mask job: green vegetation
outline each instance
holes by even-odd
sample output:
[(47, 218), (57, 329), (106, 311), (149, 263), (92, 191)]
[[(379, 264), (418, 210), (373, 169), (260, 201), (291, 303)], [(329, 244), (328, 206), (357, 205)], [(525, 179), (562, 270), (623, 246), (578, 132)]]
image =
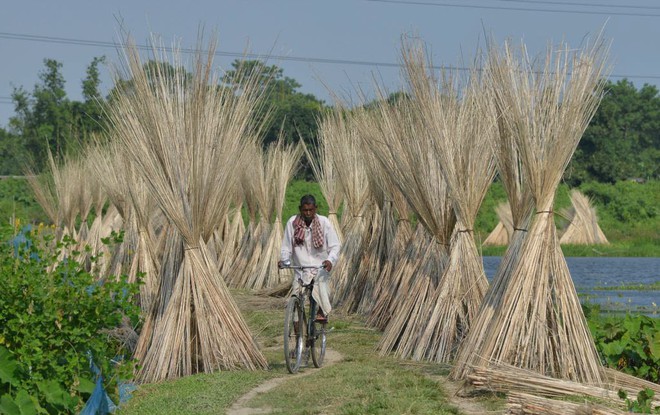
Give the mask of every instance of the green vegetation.
[(43, 228), (7, 243), (13, 235), (11, 227), (3, 226), (0, 230), (3, 242), (0, 246), (0, 369), (0, 413), (77, 413), (95, 388), (96, 375), (89, 365), (92, 361), (103, 375), (105, 388), (116, 398), (119, 380), (130, 378), (133, 369), (131, 359), (121, 360), (125, 352), (120, 341), (109, 335), (107, 331), (118, 327), (122, 322), (136, 326), (140, 309), (134, 305), (133, 297), (138, 293), (137, 284), (127, 284), (122, 278), (118, 281), (102, 281), (88, 272), (71, 256), (59, 261), (61, 250), (74, 241), (67, 240), (53, 248), (52, 239)]
[[(611, 184), (589, 182), (581, 185), (577, 188), (591, 198), (598, 214), (600, 227), (610, 241), (610, 245), (561, 245), (565, 256), (616, 256), (639, 257), (660, 256), (660, 185), (660, 181), (654, 180), (642, 184), (628, 181)], [(491, 187), (481, 207), (475, 227), (478, 236), (477, 241), (485, 239), (490, 231), (497, 225), (498, 219), (494, 209), (497, 204), (506, 201), (506, 195), (500, 182), (495, 182)], [(559, 212), (563, 208), (570, 206), (569, 189), (568, 185), (564, 184), (559, 187), (556, 197), (555, 212)], [(502, 255), (507, 247), (483, 247), (483, 255)], [(557, 227), (565, 226), (566, 221), (557, 215)]]
[(600, 315), (598, 306), (585, 306), (584, 310), (599, 353), (607, 366), (621, 371), (660, 384), (660, 319), (639, 315), (627, 314), (624, 318)]
[(619, 390), (618, 395), (620, 398), (625, 400), (628, 412), (637, 413), (645, 413), (649, 414), (654, 413), (660, 413), (660, 407), (653, 408), (652, 406), (653, 398), (655, 393), (651, 388), (646, 388), (639, 392), (636, 399), (632, 399), (628, 398), (627, 393), (623, 390)]
[(654, 283), (646, 284), (637, 284), (627, 285), (623, 284), (618, 286), (598, 286), (594, 287), (595, 290), (614, 291), (626, 290), (643, 291), (660, 291), (660, 281), (655, 281)]
[(47, 217), (40, 206), (36, 201), (33, 193), (27, 181), (23, 178), (9, 178), (0, 180), (0, 224), (15, 224), (16, 220), (32, 223), (47, 222)]

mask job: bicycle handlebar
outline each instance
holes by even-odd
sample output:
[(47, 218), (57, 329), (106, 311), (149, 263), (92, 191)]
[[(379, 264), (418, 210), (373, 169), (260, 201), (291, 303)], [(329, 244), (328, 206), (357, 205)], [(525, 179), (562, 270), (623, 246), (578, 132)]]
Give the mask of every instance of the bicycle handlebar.
[(284, 265), (280, 268), (283, 269), (295, 269), (299, 270), (312, 269), (325, 269), (325, 265), (322, 264), (317, 266), (300, 266), (288, 264), (282, 264)]

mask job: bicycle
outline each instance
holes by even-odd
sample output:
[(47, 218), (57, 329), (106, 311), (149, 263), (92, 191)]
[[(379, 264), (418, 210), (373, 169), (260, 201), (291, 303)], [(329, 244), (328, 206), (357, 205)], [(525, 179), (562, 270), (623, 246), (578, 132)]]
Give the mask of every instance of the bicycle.
[[(303, 361), (303, 356), (307, 365), (310, 353), (315, 367), (320, 368), (323, 362), (327, 346), (326, 329), (327, 321), (317, 321), (316, 317), (318, 309), (318, 305), (312, 295), (315, 277), (306, 286), (300, 279), (300, 288), (297, 293), (293, 293), (287, 304), (284, 322), (284, 352), (287, 369), (291, 374), (297, 373)], [(283, 269), (290, 269), (299, 270), (314, 269), (319, 270), (325, 268), (321, 266), (293, 266), (289, 263), (284, 264)], [(305, 298), (309, 300), (309, 319), (305, 309)]]

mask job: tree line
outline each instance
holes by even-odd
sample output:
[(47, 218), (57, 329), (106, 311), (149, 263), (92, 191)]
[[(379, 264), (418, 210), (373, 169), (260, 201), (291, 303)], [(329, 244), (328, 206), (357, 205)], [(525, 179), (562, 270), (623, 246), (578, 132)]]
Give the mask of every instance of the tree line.
[[(105, 96), (100, 92), (100, 66), (104, 61), (104, 57), (97, 57), (87, 66), (85, 78), (81, 81), (82, 101), (70, 100), (65, 91), (65, 80), (62, 74), (62, 63), (52, 59), (45, 59), (38, 81), (31, 91), (18, 86), (12, 93), (14, 112), (6, 127), (0, 129), (0, 175), (21, 175), (28, 164), (36, 172), (47, 166), (48, 151), (55, 155), (76, 152), (96, 136), (101, 137), (105, 127), (104, 106), (111, 105), (117, 85)], [(565, 175), (565, 181), (574, 186), (591, 181), (610, 183), (631, 179), (643, 181), (660, 178), (660, 96), (657, 87), (646, 84), (637, 89), (628, 79), (615, 82), (607, 81), (605, 96), (584, 135)], [(313, 95), (300, 92), (301, 84), (294, 79), (284, 75), (283, 69), (257, 60), (236, 60), (220, 80), (218, 87), (239, 88), (237, 74), (240, 67), (258, 75), (265, 101), (258, 117), (269, 117), (270, 121), (264, 135), (264, 146), (282, 137), (289, 142), (304, 140), (307, 145), (316, 146), (317, 120), (328, 108), (327, 104)], [(397, 99), (404, 93), (396, 91), (389, 99)], [(152, 76), (168, 76), (161, 71)], [(117, 82), (131, 83), (129, 78)], [(169, 71), (178, 69), (170, 66)]]

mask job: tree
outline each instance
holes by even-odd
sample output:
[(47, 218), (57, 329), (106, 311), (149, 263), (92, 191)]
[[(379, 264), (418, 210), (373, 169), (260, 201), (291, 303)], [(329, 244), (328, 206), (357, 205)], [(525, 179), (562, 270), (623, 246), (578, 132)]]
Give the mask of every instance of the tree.
[(104, 108), (106, 102), (100, 90), (100, 86), (101, 82), (100, 77), (99, 65), (105, 62), (105, 57), (95, 57), (87, 68), (86, 75), (81, 84), (82, 88), (83, 102), (72, 102), (72, 114), (77, 130), (83, 134), (82, 140), (86, 141), (88, 134), (101, 131), (105, 125), (104, 112)]
[[(38, 171), (44, 167), (49, 149), (54, 154), (63, 154), (77, 148), (89, 137), (92, 132), (99, 131), (103, 128), (103, 108), (105, 102), (100, 93), (100, 83), (99, 64), (103, 62), (103, 57), (94, 59), (88, 67), (86, 77), (82, 83), (84, 102), (71, 101), (66, 97), (65, 81), (61, 73), (62, 64), (52, 59), (44, 59), (44, 68), (39, 74), (39, 80), (31, 94), (21, 87), (13, 89), (12, 97), (15, 108), (15, 115), (9, 120), (9, 133), (18, 140), (18, 144), (14, 143), (14, 153), (30, 159), (34, 169)], [(6, 157), (7, 153), (3, 152), (0, 157)]]
[(630, 178), (657, 178), (660, 174), (660, 100), (657, 87), (646, 84), (638, 91), (632, 83), (624, 79), (615, 83), (609, 82), (606, 88), (606, 94), (584, 135), (577, 150), (566, 178), (571, 184), (576, 185), (582, 182), (592, 180), (611, 183)]
[(45, 68), (39, 75), (40, 82), (36, 84), (31, 95), (22, 88), (15, 88), (12, 95), (15, 105), (15, 116), (10, 119), (10, 125), (22, 139), (25, 150), (33, 159), (37, 169), (41, 168), (46, 159), (48, 147), (55, 153), (62, 151), (66, 146), (65, 142), (70, 134), (71, 124), (71, 114), (69, 108), (69, 103), (64, 88), (65, 82), (61, 72), (62, 64), (52, 59), (44, 59)]
[(254, 76), (265, 95), (265, 104), (261, 113), (256, 117), (264, 117), (269, 112), (269, 118), (266, 131), (264, 133), (263, 144), (267, 145), (279, 138), (281, 133), (287, 142), (295, 142), (301, 139), (306, 143), (316, 145), (317, 129), (316, 121), (324, 109), (324, 103), (311, 94), (306, 94), (296, 91), (302, 85), (292, 78), (284, 76), (283, 69), (273, 65), (269, 66), (258, 60), (235, 60), (232, 64), (233, 69), (226, 72), (222, 80), (225, 85), (239, 91), (244, 80)]

